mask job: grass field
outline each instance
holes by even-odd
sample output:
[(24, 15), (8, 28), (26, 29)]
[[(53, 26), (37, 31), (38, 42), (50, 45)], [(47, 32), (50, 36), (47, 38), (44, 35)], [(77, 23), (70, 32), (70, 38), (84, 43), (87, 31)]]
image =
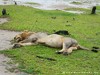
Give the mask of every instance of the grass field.
[[(4, 29), (11, 30), (19, 31), (28, 30), (38, 32), (38, 31), (42, 32), (46, 32), (50, 33), (50, 34), (54, 32), (54, 30), (68, 30), (71, 35), (70, 37), (74, 38), (78, 40), (80, 44), (86, 47), (90, 48), (94, 46), (96, 46), (100, 47), (100, 6), (97, 7), (97, 14), (93, 15), (90, 14), (91, 11), (87, 11), (86, 9), (86, 13), (82, 14), (75, 14), (64, 12), (57, 10), (53, 11), (55, 10), (41, 10), (29, 7), (19, 6), (15, 6), (12, 5), (8, 6), (0, 6), (0, 11), (3, 9), (1, 8), (5, 8), (7, 9), (7, 13), (9, 13), (9, 15), (7, 17), (9, 18), (9, 22), (4, 24), (0, 25), (0, 29)], [(0, 53), (2, 53), (8, 56), (18, 63), (19, 63), (18, 69), (19, 69), (22, 71), (29, 73), (33, 75), (74, 75), (99, 75), (100, 71), (100, 66), (99, 68), (100, 62), (100, 52), (96, 53), (94, 53), (90, 51), (82, 51), (84, 50), (74, 51), (70, 56), (59, 55), (54, 52), (60, 49), (50, 48), (45, 46), (39, 45), (38, 46), (34, 46), (24, 47), (16, 49), (9, 50), (5, 51), (0, 51)], [(52, 61), (44, 59), (41, 59), (36, 57), (37, 55), (39, 56), (48, 57), (56, 59), (56, 61)], [(57, 17), (55, 19), (51, 18), (53, 17)], [(75, 18), (75, 20), (72, 19)], [(84, 10), (85, 12), (85, 9), (83, 9)], [(1, 16), (1, 13), (0, 14)]]

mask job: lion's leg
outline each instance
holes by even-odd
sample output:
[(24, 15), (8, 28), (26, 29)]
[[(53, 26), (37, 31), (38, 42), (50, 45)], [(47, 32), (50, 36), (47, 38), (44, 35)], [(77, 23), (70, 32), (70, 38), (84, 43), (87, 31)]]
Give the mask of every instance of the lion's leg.
[(67, 49), (63, 52), (64, 55), (68, 54), (67, 55), (71, 53), (72, 53), (73, 50), (77, 50), (77, 47), (71, 47)]
[(14, 44), (13, 48), (19, 48), (25, 46), (36, 45), (38, 43), (34, 43), (28, 42), (30, 43), (18, 43)]
[(18, 43), (22, 46), (27, 46), (32, 45), (34, 44), (30, 42), (28, 43)]
[(27, 42), (26, 38), (25, 40), (18, 42), (21, 43), (26, 43)]
[(66, 48), (65, 42), (64, 44), (63, 42), (63, 46), (62, 49), (58, 52), (64, 52)]
[(68, 41), (66, 45), (66, 42), (64, 42), (62, 46), (62, 48), (59, 52), (58, 50), (57, 53), (60, 54), (67, 50), (71, 45), (70, 41), (69, 43)]

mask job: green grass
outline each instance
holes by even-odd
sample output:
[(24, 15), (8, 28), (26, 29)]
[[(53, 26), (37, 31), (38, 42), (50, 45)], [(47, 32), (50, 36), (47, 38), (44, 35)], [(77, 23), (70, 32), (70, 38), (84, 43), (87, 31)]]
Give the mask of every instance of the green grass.
[[(66, 27), (65, 25), (67, 20), (69, 20), (65, 17), (68, 16), (70, 17), (71, 16), (73, 17), (74, 14), (69, 14), (71, 13), (66, 14), (65, 12), (57, 11), (45, 11), (31, 8), (27, 7), (19, 6), (10, 6), (8, 7), (3, 7), (6, 8), (9, 14), (9, 16), (11, 20), (8, 24), (5, 24), (0, 27), (2, 29), (18, 30), (22, 31), (23, 30), (41, 31), (47, 31), (51, 32), (53, 30), (60, 29), (58, 26), (58, 25), (64, 29)], [(58, 18), (56, 19), (55, 20), (50, 17), (54, 17), (53, 16)], [(62, 21), (65, 19), (66, 19), (66, 21)]]
[[(0, 10), (1, 12), (2, 8), (6, 8), (7, 9), (7, 13), (9, 13), (9, 15), (7, 17), (9, 18), (9, 22), (4, 24), (0, 25), (0, 29), (4, 29), (20, 31), (27, 30), (34, 31), (36, 32), (41, 31), (51, 33), (53, 33), (53, 30), (68, 30), (72, 37), (78, 40), (80, 44), (86, 47), (91, 48), (92, 46), (96, 46), (100, 47), (100, 12), (96, 12), (98, 13), (95, 15), (91, 15), (90, 12), (92, 11), (85, 11), (88, 13), (80, 14), (81, 15), (69, 13), (56, 10), (55, 11), (34, 9), (35, 8), (20, 6), (0, 6)], [(61, 50), (59, 49), (51, 48), (40, 45), (36, 46), (32, 46), (15, 49), (13, 49), (5, 51), (1, 51), (0, 53), (2, 53), (8, 56), (14, 60), (19, 63), (19, 64), (18, 68), (22, 71), (29, 73), (30, 73), (33, 75), (73, 75), (99, 75), (100, 69), (99, 64), (100, 66), (100, 52), (96, 53), (94, 53), (89, 51), (85, 51), (79, 50), (81, 51), (75, 51), (70, 55), (69, 56), (59, 55), (54, 52), (57, 50)], [(56, 59), (58, 61), (50, 61), (45, 59), (41, 59), (36, 57), (37, 55), (45, 57), (48, 57)], [(100, 8), (98, 5), (97, 10), (100, 10)], [(56, 17), (56, 19), (52, 19), (52, 17)], [(94, 73), (94, 72), (98, 72), (99, 73)], [(72, 19), (75, 18), (75, 20)], [(74, 73), (75, 71), (77, 73)], [(73, 73), (71, 73), (72, 71)], [(97, 34), (99, 35), (96, 35)], [(87, 73), (84, 73), (85, 72)]]
[(78, 8), (74, 7), (76, 8), (72, 7), (74, 8), (67, 8), (64, 10), (68, 10), (79, 11), (84, 11), (84, 12), (88, 13), (92, 10), (85, 8)]
[(40, 4), (32, 2), (26, 2), (26, 4), (36, 5), (40, 5)]
[(99, 9), (100, 11), (100, 6), (96, 6), (98, 11)]
[(73, 4), (77, 4), (75, 5), (83, 4), (80, 2), (74, 1), (70, 3)]

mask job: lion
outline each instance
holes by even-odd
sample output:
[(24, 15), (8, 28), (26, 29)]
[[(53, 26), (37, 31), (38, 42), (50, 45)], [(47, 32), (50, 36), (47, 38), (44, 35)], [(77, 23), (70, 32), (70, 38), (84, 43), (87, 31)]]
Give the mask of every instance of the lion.
[(56, 53), (61, 54), (67, 54), (67, 55), (72, 53), (73, 50), (83, 49), (84, 50), (88, 50), (90, 49), (80, 46), (76, 40), (72, 38), (63, 36), (62, 35), (54, 34), (50, 34), (50, 35), (46, 33), (42, 32), (36, 32), (38, 33), (34, 32), (25, 31), (23, 32), (22, 33), (15, 36), (14, 39), (15, 43), (13, 47), (14, 48), (25, 46), (32, 45), (42, 44), (50, 47), (61, 48), (63, 48), (61, 50), (57, 51), (56, 52)]
[(14, 42), (18, 42), (17, 43), (21, 41), (26, 39), (27, 37), (28, 39), (28, 35), (29, 36), (35, 32), (30, 32), (27, 30), (25, 30), (25, 31), (19, 34), (14, 37)]

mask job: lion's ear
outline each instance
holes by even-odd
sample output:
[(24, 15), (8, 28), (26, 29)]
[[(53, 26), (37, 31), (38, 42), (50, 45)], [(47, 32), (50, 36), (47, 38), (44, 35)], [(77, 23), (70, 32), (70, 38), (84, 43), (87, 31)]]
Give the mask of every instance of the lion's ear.
[(35, 32), (29, 32), (29, 34), (35, 34)]
[(28, 30), (24, 30), (23, 32), (28, 33), (29, 31)]

